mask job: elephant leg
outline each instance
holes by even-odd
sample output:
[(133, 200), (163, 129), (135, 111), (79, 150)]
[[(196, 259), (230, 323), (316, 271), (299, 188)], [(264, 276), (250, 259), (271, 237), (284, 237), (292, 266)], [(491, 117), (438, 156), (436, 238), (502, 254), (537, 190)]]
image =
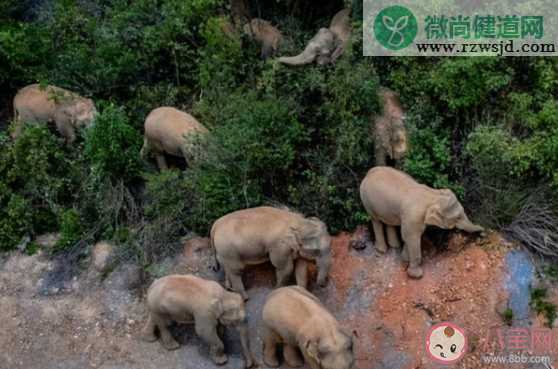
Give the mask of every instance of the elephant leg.
[(280, 336), (275, 332), (269, 328), (265, 328), (264, 337), (264, 345), (263, 349), (264, 353), (264, 358), (263, 359), (266, 366), (275, 368), (279, 366), (279, 362), (277, 356), (277, 346), (281, 341)]
[(406, 243), (404, 243), (404, 245), (402, 249), (401, 256), (402, 261), (406, 264), (410, 263), (409, 262), (409, 257), (408, 248)]
[(421, 246), (420, 242), (423, 229), (421, 230), (417, 230), (412, 227), (406, 226), (402, 226), (402, 234), (405, 245), (409, 258), (409, 266), (407, 270), (407, 274), (412, 278), (421, 278), (423, 274), (423, 270), (420, 266), (422, 261), (421, 258)]
[(232, 289), (232, 285), (230, 280), (228, 276), (226, 274), (224, 284), (226, 289)]
[(67, 143), (72, 143), (75, 141), (76, 137), (75, 130), (73, 126), (72, 126), (70, 122), (62, 122), (60, 123), (56, 122), (56, 127), (59, 132), (65, 139)]
[(402, 246), (401, 245), (397, 232), (397, 228), (395, 226), (387, 225), (386, 226), (387, 240), (390, 247), (398, 249)]
[(222, 365), (226, 363), (228, 359), (224, 352), (224, 345), (217, 333), (217, 323), (216, 319), (211, 317), (205, 316), (199, 316), (195, 318), (195, 330), (198, 336), (207, 343), (210, 347), (210, 356), (213, 361), (216, 365)]
[(226, 279), (229, 280), (233, 290), (241, 295), (244, 299), (244, 300), (248, 300), (248, 296), (245, 290), (242, 280), (241, 273), (242, 275), (242, 270), (230, 269), (232, 268), (225, 267), (225, 271)]
[(304, 361), (299, 352), (297, 347), (290, 345), (285, 344), (283, 354), (286, 364), (290, 367), (296, 368), (301, 367), (304, 363)]
[(149, 313), (149, 316), (146, 324), (142, 330), (141, 336), (141, 339), (147, 342), (153, 342), (157, 340), (157, 336), (155, 334), (156, 326), (152, 313)]
[(378, 166), (385, 166), (386, 164), (386, 151), (383, 146), (381, 140), (381, 138), (377, 135), (380, 133), (376, 133), (376, 138), (377, 142), (375, 142), (375, 165)]
[(308, 274), (308, 262), (302, 258), (298, 258), (296, 261), (295, 268), (295, 275), (296, 281), (298, 286), (305, 288), (307, 288)]
[(378, 220), (372, 219), (373, 228), (375, 237), (375, 246), (377, 251), (383, 254), (387, 251), (387, 247), (384, 235), (383, 223), (382, 223)]
[(180, 347), (179, 343), (173, 338), (168, 328), (170, 324), (170, 320), (158, 317), (155, 323), (160, 332), (161, 342), (162, 346), (169, 351), (177, 349)]
[(158, 167), (161, 171), (169, 169), (168, 168), (167, 163), (163, 153), (156, 153), (155, 156)]
[(276, 286), (279, 287), (286, 285), (289, 281), (294, 269), (294, 265), (292, 257), (289, 249), (275, 248), (270, 254), (270, 260), (272, 264), (276, 269)]

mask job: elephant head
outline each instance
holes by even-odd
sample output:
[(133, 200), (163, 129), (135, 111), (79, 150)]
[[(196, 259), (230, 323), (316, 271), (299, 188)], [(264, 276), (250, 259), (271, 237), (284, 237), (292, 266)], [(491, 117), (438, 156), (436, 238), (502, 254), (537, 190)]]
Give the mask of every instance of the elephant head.
[(277, 60), (282, 63), (295, 66), (308, 64), (314, 61), (321, 65), (326, 64), (330, 62), (332, 53), (335, 48), (335, 37), (331, 30), (322, 27), (315, 36), (310, 41), (302, 53), (296, 56), (290, 57), (281, 57)]
[(223, 295), (222, 299), (217, 302), (216, 310), (219, 321), (224, 325), (235, 325), (241, 323), (245, 321), (246, 315), (244, 301), (241, 295), (237, 293), (225, 291)]
[(224, 325), (231, 325), (235, 326), (239, 334), (245, 362), (245, 367), (248, 368), (252, 367), (254, 362), (249, 346), (249, 337), (245, 306), (244, 300), (240, 294), (228, 291), (224, 291), (222, 299), (217, 302), (215, 307), (219, 322)]
[(98, 113), (92, 100), (84, 98), (79, 98), (69, 102), (63, 102), (55, 113), (55, 117), (57, 121), (61, 121), (71, 122), (76, 127), (86, 127), (92, 124)]
[(482, 232), (484, 228), (474, 224), (470, 221), (465, 213), (464, 209), (453, 192), (447, 189), (442, 189), (440, 190), (435, 190), (434, 201), (427, 207), (425, 218), (425, 223), (429, 225), (434, 225), (444, 229), (453, 229), (455, 228), (463, 230), (467, 232)]
[(303, 257), (315, 260), (317, 265), (318, 272), (317, 281), (320, 286), (325, 286), (332, 260), (331, 255), (331, 237), (328, 232), (327, 227), (324, 222), (314, 217), (309, 218), (303, 218), (299, 224), (293, 229), (295, 236), (300, 247), (300, 253)]
[(309, 339), (303, 343), (303, 350), (307, 357), (317, 365), (314, 366), (325, 369), (350, 369), (354, 367), (354, 341), (352, 337), (339, 330), (337, 330), (330, 335), (314, 339)]

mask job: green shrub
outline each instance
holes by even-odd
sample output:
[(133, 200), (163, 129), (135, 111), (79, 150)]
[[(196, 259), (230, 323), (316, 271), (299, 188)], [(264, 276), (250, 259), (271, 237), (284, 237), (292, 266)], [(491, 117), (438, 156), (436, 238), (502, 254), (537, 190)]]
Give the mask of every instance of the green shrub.
[(82, 225), (79, 214), (75, 209), (69, 209), (62, 212), (60, 218), (59, 225), (60, 223), (60, 237), (56, 244), (55, 243), (54, 251), (61, 251), (75, 246), (77, 242), (81, 240), (83, 236), (83, 230)]
[(0, 208), (0, 251), (6, 251), (15, 248), (20, 242), (22, 238), (32, 230), (32, 214), (30, 214), (30, 204), (22, 197), (9, 191), (5, 188), (2, 188), (0, 202), (2, 205)]
[(198, 204), (189, 220), (194, 229), (205, 229), (218, 217), (236, 209), (257, 205), (270, 198), (281, 198), (284, 193), (284, 184), (289, 178), (296, 156), (297, 145), (304, 140), (303, 127), (293, 115), (288, 105), (278, 100), (269, 98), (260, 98), (252, 92), (230, 94), (224, 102), (224, 106), (213, 112), (216, 120), (208, 141), (202, 149), (206, 151), (199, 161), (195, 162), (189, 170), (193, 184), (192, 188), (196, 191)]
[(0, 215), (0, 248), (7, 250), (15, 247), (24, 235), (32, 236), (43, 232), (55, 230), (58, 224), (57, 215), (63, 208), (75, 201), (82, 176), (79, 154), (71, 150), (64, 144), (62, 139), (51, 134), (45, 126), (27, 126), (15, 142), (0, 134)]
[(442, 101), (446, 103), (451, 110), (470, 109), (485, 103), (489, 97), (508, 85), (512, 78), (512, 70), (506, 67), (498, 58), (492, 57), (477, 58), (471, 57), (466, 57), (462, 58), (442, 58), (436, 69), (431, 69), (431, 82), (435, 93)]
[(534, 309), (537, 314), (542, 314), (546, 319), (546, 325), (551, 328), (553, 327), (553, 324), (557, 316), (557, 306), (547, 300), (547, 290), (543, 288), (535, 288), (531, 290), (531, 297), (530, 306)]
[(463, 193), (463, 188), (457, 183), (451, 181), (450, 178), (452, 167), (452, 158), (450, 150), (450, 143), (447, 136), (433, 128), (423, 128), (419, 129), (411, 127), (409, 145), (410, 149), (403, 162), (403, 170), (420, 182), (431, 186), (435, 188), (452, 188), (458, 197), (462, 197)]
[(138, 178), (140, 173), (141, 165), (139, 154), (141, 148), (142, 140), (138, 131), (132, 128), (124, 111), (111, 103), (101, 108), (100, 113), (97, 117), (93, 126), (87, 130), (85, 144), (85, 157), (89, 162), (94, 176), (102, 178), (109, 178), (113, 180), (120, 179), (128, 181)]

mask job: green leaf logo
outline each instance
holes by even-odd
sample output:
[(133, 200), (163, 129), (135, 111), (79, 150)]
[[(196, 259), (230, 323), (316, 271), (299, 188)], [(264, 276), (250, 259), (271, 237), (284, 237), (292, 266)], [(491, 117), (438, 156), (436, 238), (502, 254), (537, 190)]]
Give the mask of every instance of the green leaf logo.
[(410, 45), (416, 37), (418, 29), (416, 18), (408, 8), (397, 5), (385, 8), (376, 16), (374, 24), (374, 31), (376, 39), (386, 48), (390, 50), (400, 50)]

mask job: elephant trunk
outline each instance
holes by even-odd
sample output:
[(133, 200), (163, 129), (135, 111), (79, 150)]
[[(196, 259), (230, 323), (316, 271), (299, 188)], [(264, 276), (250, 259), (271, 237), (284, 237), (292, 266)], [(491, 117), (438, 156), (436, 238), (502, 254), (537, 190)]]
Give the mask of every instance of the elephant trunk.
[(294, 66), (305, 65), (313, 62), (316, 56), (314, 51), (309, 48), (306, 48), (302, 53), (296, 56), (288, 57), (281, 57), (277, 60), (281, 63)]
[(456, 226), (457, 228), (471, 233), (480, 232), (484, 231), (484, 228), (482, 226), (476, 225), (470, 221), (467, 217), (468, 216), (464, 216), (457, 224)]
[(248, 368), (252, 367), (254, 365), (254, 361), (250, 349), (248, 330), (247, 322), (242, 322), (237, 325), (237, 329), (240, 337), (243, 354), (245, 361), (245, 367)]
[(323, 287), (326, 285), (328, 276), (332, 261), (331, 255), (332, 254), (328, 253), (327, 254), (320, 256), (316, 261), (318, 271), (317, 282), (319, 286)]

